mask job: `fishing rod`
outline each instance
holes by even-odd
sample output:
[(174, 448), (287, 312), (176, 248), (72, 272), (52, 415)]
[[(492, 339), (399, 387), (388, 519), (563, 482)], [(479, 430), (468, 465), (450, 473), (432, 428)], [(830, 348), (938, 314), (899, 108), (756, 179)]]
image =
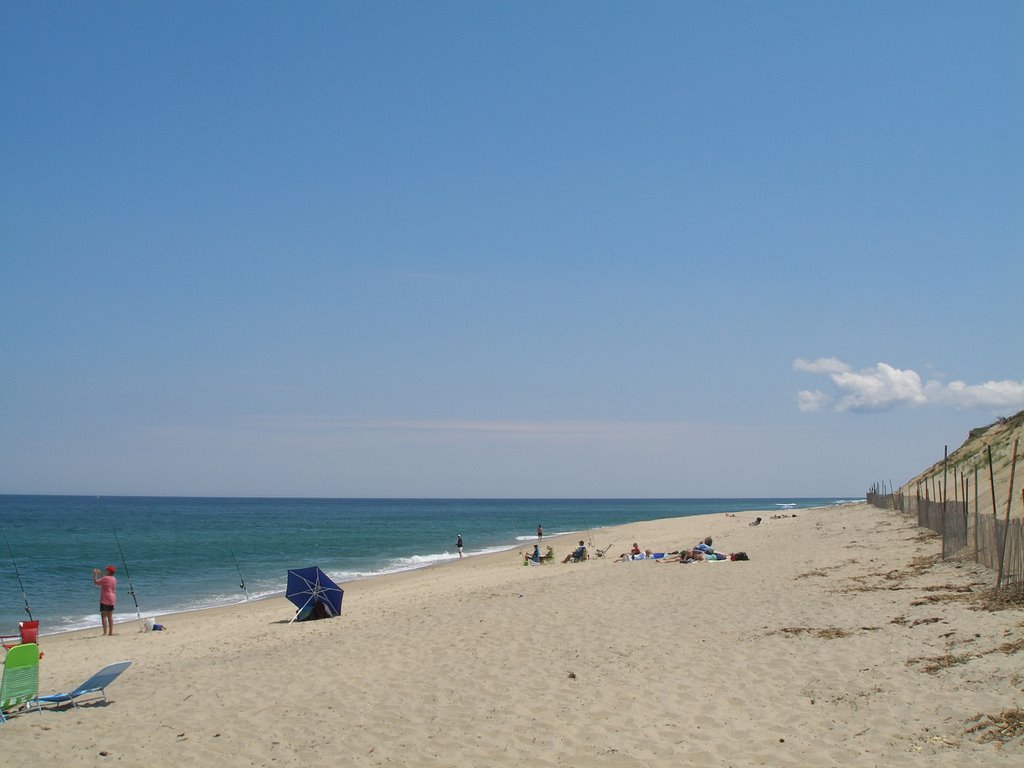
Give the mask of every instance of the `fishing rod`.
[(131, 579), (124, 553), (115, 528), (111, 525), (112, 531), (114, 535), (119, 551), (121, 557), (121, 561), (125, 571), (125, 575), (129, 585), (129, 593), (132, 597), (136, 608), (138, 618), (141, 624), (142, 620), (141, 613), (135, 591)]
[(24, 608), (28, 615), (30, 621), (34, 620), (32, 615), (20, 572), (9, 541), (4, 534), (4, 539), (10, 554), (10, 555), (21, 590), (23, 598), (25, 604)]
[(249, 597), (245, 582), (240, 569), (239, 565), (231, 547), (229, 543), (228, 548), (237, 570), (240, 580), (240, 588), (244, 591), (247, 603), (249, 601)]

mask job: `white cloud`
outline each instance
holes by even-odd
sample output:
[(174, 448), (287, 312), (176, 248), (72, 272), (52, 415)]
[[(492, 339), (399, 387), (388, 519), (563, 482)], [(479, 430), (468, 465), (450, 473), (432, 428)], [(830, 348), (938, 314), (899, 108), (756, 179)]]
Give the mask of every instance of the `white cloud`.
[(962, 381), (953, 381), (946, 386), (934, 380), (926, 385), (925, 392), (930, 402), (940, 403), (958, 409), (965, 409), (979, 407), (1018, 407), (1024, 404), (1024, 382), (1005, 380), (1001, 381), (991, 381), (975, 385), (969, 385)]
[(850, 367), (845, 363), (833, 357), (827, 358), (819, 358), (813, 361), (809, 361), (803, 358), (798, 358), (792, 363), (795, 370), (812, 373), (821, 373), (830, 374), (850, 371)]
[(875, 368), (857, 373), (848, 371), (831, 375), (832, 380), (843, 393), (836, 406), (836, 411), (879, 411), (888, 410), (899, 405), (919, 406), (927, 403), (919, 375), (911, 370), (901, 370), (884, 363), (878, 363)]
[[(958, 409), (981, 408), (1024, 408), (1024, 383), (1010, 380), (994, 381), (973, 385), (958, 380), (947, 384), (934, 380), (923, 383), (918, 373), (909, 369), (903, 370), (882, 362), (871, 368), (855, 372), (845, 363), (832, 357), (809, 361), (799, 357), (792, 365), (798, 371), (828, 375), (839, 392), (834, 407), (835, 411), (873, 412), (884, 411), (899, 407), (919, 407), (925, 405), (940, 405)], [(805, 412), (820, 411), (831, 398), (823, 392), (805, 390), (797, 394), (798, 408)]]
[(819, 412), (829, 400), (829, 396), (819, 391), (809, 391), (805, 390), (799, 392), (797, 396), (798, 406), (799, 410), (803, 412)]

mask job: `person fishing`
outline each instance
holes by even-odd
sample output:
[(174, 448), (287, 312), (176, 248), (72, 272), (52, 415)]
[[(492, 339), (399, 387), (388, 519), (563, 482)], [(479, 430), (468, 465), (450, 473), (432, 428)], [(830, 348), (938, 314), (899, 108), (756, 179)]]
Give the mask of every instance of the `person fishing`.
[(116, 568), (112, 565), (107, 565), (105, 576), (101, 576), (101, 571), (97, 568), (93, 568), (93, 580), (100, 590), (100, 613), (103, 630), (103, 635), (114, 635), (113, 614), (116, 603), (116, 592), (117, 580), (115, 576)]

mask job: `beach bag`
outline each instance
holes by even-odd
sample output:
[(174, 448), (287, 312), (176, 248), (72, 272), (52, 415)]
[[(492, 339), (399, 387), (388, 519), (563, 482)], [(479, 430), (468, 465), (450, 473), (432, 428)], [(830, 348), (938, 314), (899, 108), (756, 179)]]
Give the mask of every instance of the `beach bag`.
[(732, 554), (730, 559), (734, 561), (749, 561), (748, 555), (744, 552), (738, 552)]

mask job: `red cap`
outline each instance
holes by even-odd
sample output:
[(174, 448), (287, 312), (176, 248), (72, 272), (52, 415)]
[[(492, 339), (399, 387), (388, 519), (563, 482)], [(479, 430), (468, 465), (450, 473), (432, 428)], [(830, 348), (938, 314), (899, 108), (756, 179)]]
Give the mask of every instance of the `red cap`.
[(108, 565), (106, 568), (107, 573), (112, 575), (116, 572), (116, 568), (112, 565)]

